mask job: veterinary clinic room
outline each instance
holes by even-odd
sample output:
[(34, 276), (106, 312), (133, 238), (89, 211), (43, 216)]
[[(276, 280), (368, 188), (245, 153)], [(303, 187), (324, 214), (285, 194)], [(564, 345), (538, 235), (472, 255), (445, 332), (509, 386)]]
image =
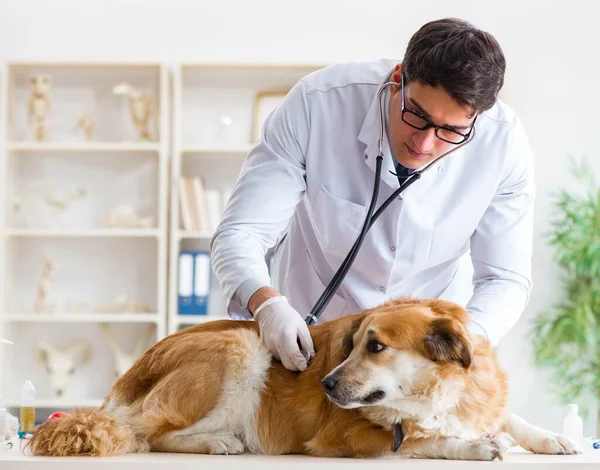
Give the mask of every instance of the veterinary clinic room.
[(0, 0), (0, 466), (1, 470), (138, 469), (372, 469), (467, 469), (496, 464), (507, 468), (600, 469), (600, 154), (598, 148), (600, 3), (592, 0), (319, 1), (253, 0)]

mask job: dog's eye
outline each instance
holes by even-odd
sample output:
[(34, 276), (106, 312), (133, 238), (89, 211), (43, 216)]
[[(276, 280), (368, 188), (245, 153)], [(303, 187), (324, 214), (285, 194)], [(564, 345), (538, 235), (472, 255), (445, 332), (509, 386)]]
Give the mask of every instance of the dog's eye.
[(367, 349), (369, 352), (376, 353), (381, 352), (384, 348), (385, 350), (385, 345), (382, 344), (375, 340), (369, 340), (367, 344)]

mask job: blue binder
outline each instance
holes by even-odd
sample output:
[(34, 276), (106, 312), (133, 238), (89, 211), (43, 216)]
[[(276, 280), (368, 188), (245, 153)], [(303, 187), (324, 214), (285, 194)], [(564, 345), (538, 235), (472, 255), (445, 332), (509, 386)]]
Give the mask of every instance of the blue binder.
[(192, 297), (194, 315), (208, 315), (208, 309), (211, 281), (210, 283), (211, 273), (210, 257), (208, 251), (203, 251), (199, 252), (196, 252), (194, 266), (194, 291)]
[(194, 286), (193, 282), (194, 268), (194, 252), (184, 251), (179, 253), (178, 268), (178, 314), (193, 314), (194, 306), (192, 300)]
[(183, 315), (207, 315), (208, 311), (211, 281), (211, 271), (209, 251), (187, 250), (182, 250), (179, 254), (178, 293), (178, 314)]

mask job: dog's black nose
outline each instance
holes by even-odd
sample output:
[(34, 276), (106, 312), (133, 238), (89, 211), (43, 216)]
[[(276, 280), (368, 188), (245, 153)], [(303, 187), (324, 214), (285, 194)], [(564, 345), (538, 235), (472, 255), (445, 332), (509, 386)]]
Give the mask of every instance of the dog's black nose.
[(323, 387), (327, 393), (334, 391), (337, 385), (337, 379), (336, 377), (332, 375), (327, 375), (321, 382)]

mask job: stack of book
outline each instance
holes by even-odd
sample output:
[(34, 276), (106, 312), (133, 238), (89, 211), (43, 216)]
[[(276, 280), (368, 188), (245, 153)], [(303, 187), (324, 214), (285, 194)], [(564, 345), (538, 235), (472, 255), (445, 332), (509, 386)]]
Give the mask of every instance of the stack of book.
[(230, 192), (222, 192), (217, 189), (207, 189), (203, 177), (181, 177), (179, 185), (181, 222), (184, 230), (197, 231), (205, 232), (210, 235), (215, 231), (221, 219), (225, 205), (229, 197)]

